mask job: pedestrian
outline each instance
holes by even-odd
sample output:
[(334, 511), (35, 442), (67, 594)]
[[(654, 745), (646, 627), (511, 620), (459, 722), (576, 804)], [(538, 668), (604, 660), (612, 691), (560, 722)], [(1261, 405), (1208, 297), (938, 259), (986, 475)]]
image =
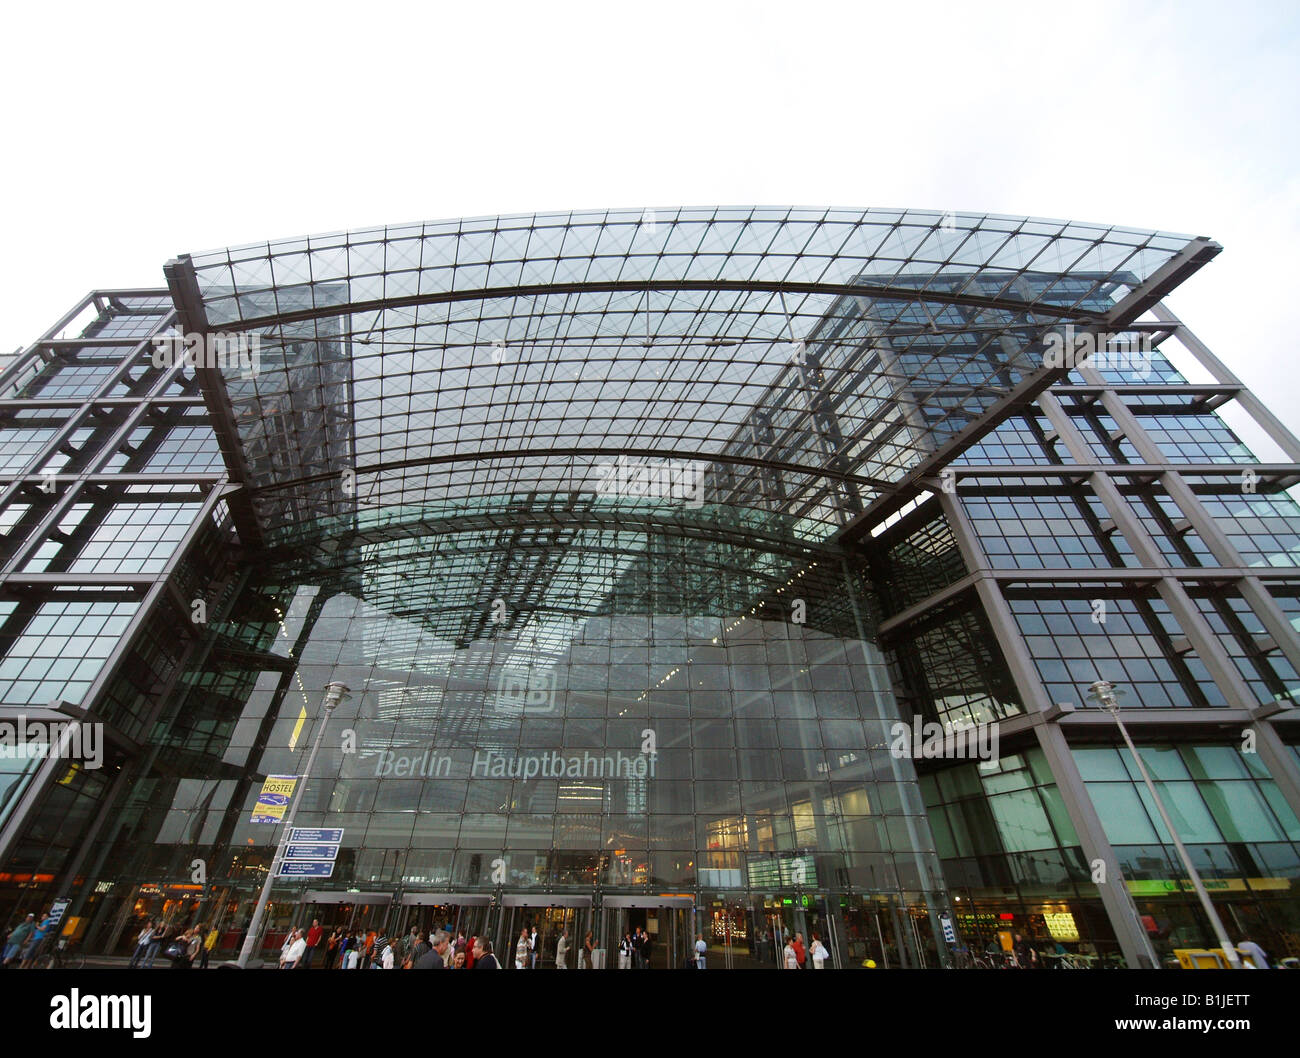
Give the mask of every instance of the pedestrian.
[(556, 957), (556, 969), (567, 969), (567, 958), (569, 945), (567, 928), (561, 930), (559, 938), (557, 942)]
[(824, 969), (830, 953), (822, 943), (818, 933), (812, 933), (812, 945), (809, 950), (813, 968), (816, 970)]
[(1014, 934), (1013, 953), (1017, 967), (1025, 969), (1037, 968), (1037, 953), (1029, 942), (1019, 933)]
[(481, 937), (476, 937), (474, 941), (473, 959), (473, 968), (478, 969), (487, 968), (498, 969), (500, 965), (492, 951), (492, 944), (488, 939)]
[(530, 968), (536, 968), (537, 962), (537, 948), (538, 932), (535, 924), (533, 925), (529, 940), (529, 962)]
[(206, 934), (201, 955), (200, 969), (207, 969), (210, 955), (214, 949), (219, 938), (219, 931), (215, 923)]
[(584, 969), (593, 969), (593, 959), (594, 945), (592, 932), (590, 930), (586, 932), (583, 943), (583, 952), (582, 956)]
[(351, 970), (359, 967), (361, 956), (360, 950), (358, 946), (359, 938), (352, 934), (350, 938), (351, 942), (346, 955), (346, 959), (343, 968)]
[(793, 939), (788, 939), (783, 951), (783, 956), (784, 968), (788, 970), (797, 970), (799, 967), (797, 954), (793, 945)]
[(633, 963), (634, 949), (632, 937), (632, 933), (625, 933), (624, 937), (619, 946), (619, 963), (618, 967), (620, 970), (632, 968)]
[(654, 943), (654, 939), (648, 932), (643, 930), (642, 937), (642, 963), (641, 968), (650, 968), (652, 954)]
[(396, 965), (394, 947), (397, 942), (393, 941), (385, 945), (383, 951), (381, 959), (381, 964), (383, 969), (388, 970), (394, 969)]
[(794, 941), (792, 945), (796, 954), (797, 964), (797, 968), (801, 969), (806, 968), (806, 962), (807, 954), (804, 944), (803, 937), (801, 932), (796, 932)]
[(155, 958), (167, 939), (169, 931), (160, 920), (155, 924), (147, 946), (142, 968), (148, 969), (152, 968)]
[(183, 968), (192, 968), (195, 960), (199, 958), (203, 951), (204, 935), (201, 925), (196, 925), (192, 929), (188, 938)]
[[(3, 965), (7, 966), (20, 955), (22, 951), (36, 927), (35, 917), (34, 913), (28, 913), (23, 921), (7, 936), (3, 953)], [(137, 946), (137, 951), (141, 950)]]
[(47, 913), (33, 929), (21, 953), (20, 969), (30, 969), (42, 953), (46, 937), (52, 933), (56, 926), (58, 921), (51, 913)]
[(421, 930), (409, 936), (408, 940), (409, 950), (406, 954), (402, 964), (404, 968), (413, 968), (417, 962), (432, 950), (432, 946), (429, 942), (425, 933)]
[(430, 949), (419, 958), (414, 965), (414, 969), (441, 969), (447, 967), (446, 957), (450, 949), (450, 937), (448, 931), (440, 929), (433, 935)]
[(280, 969), (284, 969), (288, 956), (288, 952), (296, 939), (297, 933), (297, 929), (290, 929), (286, 934), (281, 946), (278, 964)]
[(638, 969), (643, 968), (644, 957), (643, 952), (644, 935), (641, 927), (636, 926), (632, 939), (632, 967)]
[(317, 918), (306, 933), (306, 953), (301, 968), (308, 969), (312, 968), (316, 952), (324, 932)]
[(292, 940), (283, 957), (282, 969), (297, 969), (305, 955), (307, 947), (305, 936), (301, 929), (295, 929), (292, 934)]
[(339, 945), (342, 939), (342, 935), (340, 929), (336, 926), (331, 933), (327, 941), (324, 969), (333, 969), (335, 959), (338, 953)]
[(525, 969), (529, 967), (530, 944), (529, 929), (523, 928), (516, 944), (515, 955), (515, 969)]
[(163, 954), (171, 961), (171, 968), (175, 970), (191, 968), (193, 959), (197, 957), (201, 942), (201, 936), (195, 927), (178, 933), (168, 944)]
[(696, 968), (701, 970), (706, 968), (706, 960), (707, 946), (702, 933), (697, 935), (697, 940), (695, 944), (695, 962)]

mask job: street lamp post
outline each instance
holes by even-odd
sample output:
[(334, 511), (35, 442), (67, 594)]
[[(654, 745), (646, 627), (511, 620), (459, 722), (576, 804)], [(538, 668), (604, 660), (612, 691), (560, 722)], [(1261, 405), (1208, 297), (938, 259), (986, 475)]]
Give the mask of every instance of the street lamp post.
[[(296, 795), (291, 799), (275, 854), (246, 935), (237, 963), (240, 969), (246, 968), (257, 942), (266, 908), (279, 866), (283, 860), (287, 842), (301, 797)], [(326, 687), (323, 703), (323, 716), (315, 738), (302, 775), (302, 794), (305, 789), (329, 719), (335, 707), (347, 696), (349, 688), (341, 682), (332, 682)]]
[(1228, 941), (1226, 932), (1198, 873), (1170, 818), (1151, 778), (1119, 714), (1118, 692), (1109, 681), (1099, 680), (1090, 685), (1091, 697), (1112, 715), (1136, 764), (1164, 824), (1173, 842), (1196, 893), (1214, 931), (1220, 945), (1232, 968), (1241, 969), (1240, 960), (1235, 948)]

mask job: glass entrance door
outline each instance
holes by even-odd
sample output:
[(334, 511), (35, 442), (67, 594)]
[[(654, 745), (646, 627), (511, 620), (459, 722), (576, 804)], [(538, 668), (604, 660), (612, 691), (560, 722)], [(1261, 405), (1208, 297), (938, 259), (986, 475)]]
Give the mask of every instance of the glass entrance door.
[(703, 912), (696, 920), (696, 932), (702, 934), (708, 949), (706, 953), (706, 968), (737, 969), (753, 969), (776, 964), (770, 961), (774, 930), (779, 929), (779, 919), (765, 909), (761, 899), (752, 900), (745, 894), (728, 894), (722, 893), (703, 905)]
[(396, 936), (406, 937), (413, 928), (429, 937), (437, 930), (446, 930), (454, 943), (458, 937), (463, 936), (467, 945), (472, 937), (490, 936), (490, 911), (491, 897), (486, 894), (454, 894), (408, 893), (403, 895), (398, 912), (394, 917), (393, 931)]
[[(328, 940), (337, 930), (342, 937), (351, 937), (348, 948), (356, 948), (361, 954), (358, 965), (364, 964), (369, 956), (378, 955), (374, 950), (375, 941), (388, 935), (392, 896), (387, 893), (339, 893), (309, 890), (305, 895), (294, 916), (294, 924), (306, 930), (317, 919), (323, 928), (321, 945), (314, 962), (315, 968), (341, 968), (342, 960), (337, 952), (329, 953)], [(276, 940), (268, 930), (264, 958), (277, 957), (283, 934)]]
[[(498, 960), (504, 968), (556, 969), (561, 936), (565, 937), (565, 969), (584, 969), (583, 941), (589, 930), (592, 934), (594, 953), (591, 969), (603, 968), (605, 956), (593, 920), (590, 897), (507, 894), (503, 899), (498, 917), (499, 927), (493, 941)], [(526, 947), (520, 943), (526, 929), (530, 937), (534, 927), (538, 933), (534, 944)]]
[[(646, 968), (660, 969), (684, 967), (689, 954), (694, 952), (694, 938), (691, 934), (694, 900), (688, 897), (670, 897), (609, 895), (603, 899), (603, 946), (609, 953), (607, 964), (619, 969)], [(649, 939), (647, 963), (642, 964), (635, 953), (628, 955), (621, 950), (623, 940), (636, 936), (638, 930)], [(641, 953), (648, 949), (642, 944)]]

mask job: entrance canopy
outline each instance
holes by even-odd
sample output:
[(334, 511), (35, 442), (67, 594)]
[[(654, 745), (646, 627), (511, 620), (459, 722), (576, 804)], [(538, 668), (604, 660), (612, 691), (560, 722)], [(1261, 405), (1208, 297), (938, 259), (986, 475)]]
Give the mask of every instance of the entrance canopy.
[(717, 537), (814, 546), (864, 533), (914, 493), (921, 481), (1064, 373), (1043, 367), (1043, 335), (1055, 327), (1122, 329), (1220, 249), (1210, 240), (1131, 229), (997, 216), (890, 210), (718, 208), (587, 212), (442, 221), (264, 243), (180, 257), (166, 269), (185, 331), (239, 337), (256, 353), (249, 363), (200, 362), (197, 371), (233, 481), (243, 486), (230, 505), (245, 543), (272, 545), (347, 539), (379, 543), (418, 533), (665, 522)]

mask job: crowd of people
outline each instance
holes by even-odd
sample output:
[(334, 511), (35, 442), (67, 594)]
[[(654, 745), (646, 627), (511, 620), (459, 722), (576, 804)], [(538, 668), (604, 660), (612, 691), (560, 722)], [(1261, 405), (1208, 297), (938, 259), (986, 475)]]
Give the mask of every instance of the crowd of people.
[[(387, 937), (377, 931), (322, 927), (318, 918), (308, 927), (291, 929), (282, 942), (278, 962), (280, 969), (369, 969), (502, 968), (487, 937), (470, 935), (447, 928), (426, 931), (413, 926), (405, 936)], [(128, 968), (152, 969), (160, 956), (176, 969), (206, 968), (219, 938), (219, 929), (204, 923), (183, 927), (147, 919), (137, 933)], [(39, 959), (56, 933), (58, 918), (51, 912), (39, 920), (31, 913), (6, 937), (3, 958), (4, 967), (31, 968)], [(830, 954), (816, 931), (807, 945), (801, 932), (775, 937), (778, 945), (785, 940), (778, 966), (787, 969), (824, 969), (830, 965)], [(656, 940), (645, 928), (638, 926), (624, 935), (618, 946), (619, 969), (649, 969)], [(574, 946), (567, 929), (561, 929), (554, 947), (556, 969), (567, 969), (575, 954), (578, 969), (596, 969), (596, 945), (591, 930)], [(526, 924), (514, 944), (513, 969), (536, 969), (539, 964), (539, 934), (536, 925)], [(707, 965), (708, 945), (699, 933), (685, 965), (704, 970)], [(1016, 955), (1025, 954), (1019, 965), (1032, 965), (1033, 951), (1017, 936)]]
[[(174, 926), (170, 928), (150, 918), (139, 931), (128, 967), (151, 969), (160, 954), (175, 969), (187, 969), (197, 964), (201, 968), (207, 968), (210, 954), (218, 939), (218, 931), (203, 924), (186, 927)], [(38, 922), (34, 913), (28, 913), (22, 922), (6, 936), (3, 954), (4, 968), (29, 969), (37, 965), (50, 951), (50, 945), (55, 941), (60, 918), (51, 911)]]
[(3, 954), (3, 967), (8, 968), (28, 969), (32, 967), (46, 950), (46, 941), (52, 938), (59, 918), (52, 913), (48, 913), (38, 922), (34, 913), (28, 913), (20, 924), (6, 936)]
[(805, 946), (804, 938), (802, 932), (796, 932), (793, 936), (788, 938), (783, 950), (781, 968), (786, 969), (825, 969), (831, 955), (822, 942), (818, 933), (814, 932), (811, 936), (811, 943)]
[(170, 927), (149, 918), (137, 935), (136, 944), (127, 968), (152, 969), (159, 953), (170, 962), (173, 969), (189, 969), (196, 965), (203, 970), (207, 968), (211, 952), (216, 944), (219, 936), (219, 930), (202, 923), (186, 927), (175, 925)]
[(414, 927), (403, 937), (387, 938), (373, 930), (366, 932), (336, 928), (327, 934), (316, 919), (308, 929), (297, 928), (290, 931), (281, 948), (279, 969), (463, 969), (500, 968), (490, 939), (444, 929), (425, 931)]

